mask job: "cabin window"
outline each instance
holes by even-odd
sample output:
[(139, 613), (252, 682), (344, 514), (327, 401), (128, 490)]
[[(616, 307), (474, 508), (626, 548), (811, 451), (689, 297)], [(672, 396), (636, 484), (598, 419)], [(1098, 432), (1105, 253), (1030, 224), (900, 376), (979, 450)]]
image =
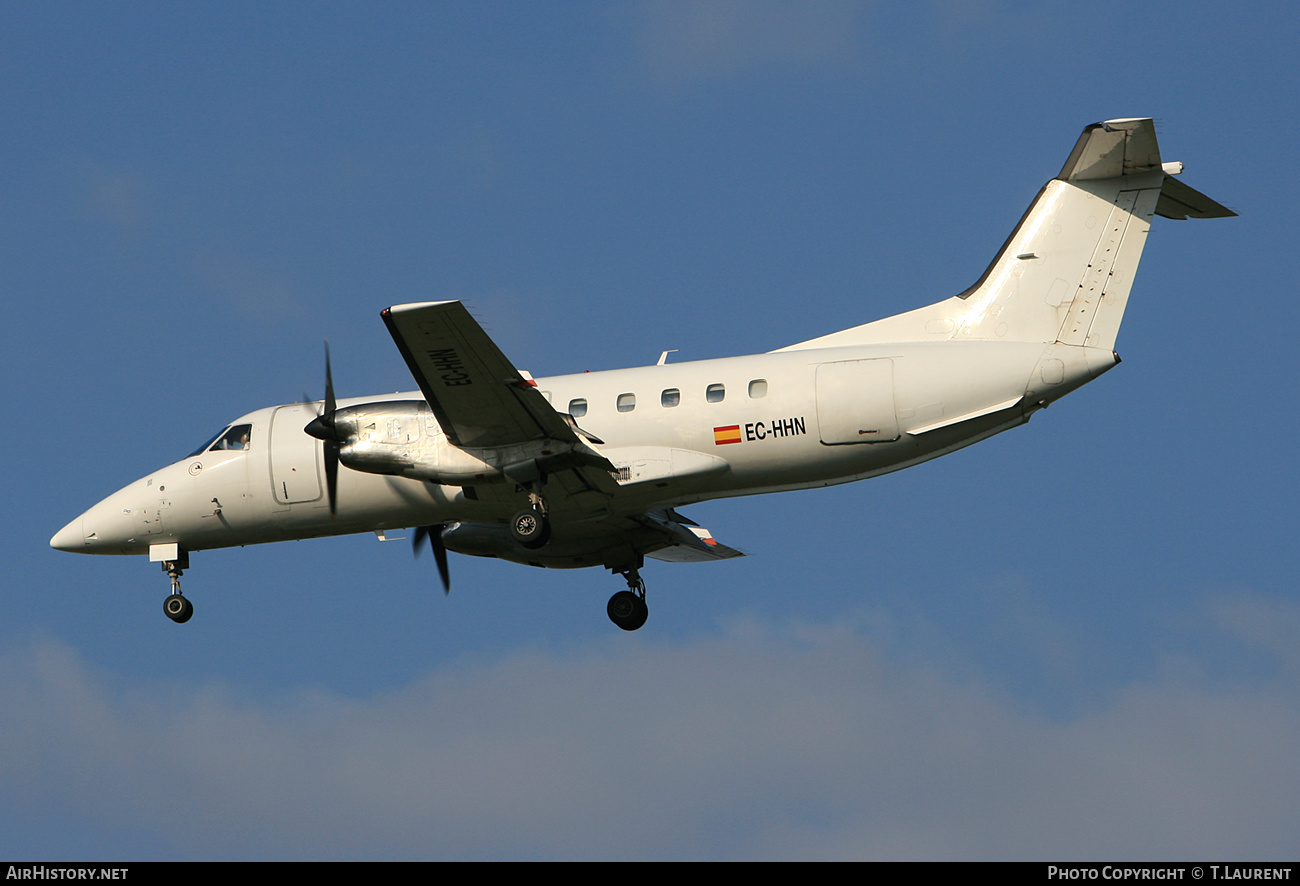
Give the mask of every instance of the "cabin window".
[(552, 393), (549, 391), (541, 391), (542, 395), (548, 403), (552, 403)]
[(661, 397), (661, 405), (664, 407), (677, 407), (680, 403), (680, 390), (676, 388), (662, 390)]
[(631, 393), (623, 393), (618, 396), (616, 403), (617, 412), (629, 412), (634, 410), (635, 406), (635, 394)]
[(722, 384), (710, 384), (706, 390), (706, 401), (712, 403), (722, 402), (725, 397), (725, 386)]
[(571, 415), (576, 418), (584, 416), (588, 410), (588, 404), (586, 399), (582, 398), (570, 400), (568, 410)]
[(751, 399), (757, 399), (765, 397), (767, 393), (768, 385), (766, 379), (754, 379), (749, 382), (748, 390), (748, 394)]

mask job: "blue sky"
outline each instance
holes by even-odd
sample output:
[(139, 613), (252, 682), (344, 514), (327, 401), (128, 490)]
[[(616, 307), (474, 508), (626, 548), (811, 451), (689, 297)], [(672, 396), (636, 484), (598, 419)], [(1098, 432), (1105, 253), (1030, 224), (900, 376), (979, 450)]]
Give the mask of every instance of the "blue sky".
[[(1295, 589), (1297, 362), (1288, 304), (1296, 281), (1297, 14), (1290, 4), (632, 2), (607, 4), (7, 4), (0, 12), (2, 366), (7, 391), (4, 617), (0, 625), (0, 856), (57, 859), (466, 858), (470, 859), (1291, 858), (1300, 839), (1300, 597)], [(183, 628), (162, 617), (167, 578), (143, 559), (77, 557), (48, 549), (51, 534), (102, 496), (185, 453), (242, 412), (321, 393), (321, 340), (329, 337), (340, 396), (406, 390), (413, 385), (377, 314), (390, 303), (462, 298), (516, 364), (537, 376), (651, 363), (668, 347), (682, 360), (762, 351), (936, 301), (971, 284), (1087, 123), (1118, 116), (1155, 116), (1165, 158), (1185, 161), (1187, 182), (1242, 213), (1226, 222), (1155, 222), (1117, 346), (1125, 363), (1015, 431), (915, 469), (843, 488), (695, 505), (686, 512), (750, 557), (718, 564), (649, 566), (650, 623), (632, 636), (610, 626), (603, 604), (621, 582), (598, 570), (548, 572), (453, 555), (453, 594), (443, 598), (431, 561), (368, 535), (196, 554), (183, 582), (197, 613)]]

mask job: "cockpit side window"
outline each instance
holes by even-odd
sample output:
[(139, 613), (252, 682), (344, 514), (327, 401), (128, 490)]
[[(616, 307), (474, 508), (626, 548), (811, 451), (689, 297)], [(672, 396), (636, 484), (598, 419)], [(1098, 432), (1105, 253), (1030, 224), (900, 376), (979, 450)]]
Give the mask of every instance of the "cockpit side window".
[(220, 451), (224, 450), (237, 451), (242, 451), (250, 449), (251, 425), (243, 424), (232, 427), (218, 438), (211, 446), (209, 451)]

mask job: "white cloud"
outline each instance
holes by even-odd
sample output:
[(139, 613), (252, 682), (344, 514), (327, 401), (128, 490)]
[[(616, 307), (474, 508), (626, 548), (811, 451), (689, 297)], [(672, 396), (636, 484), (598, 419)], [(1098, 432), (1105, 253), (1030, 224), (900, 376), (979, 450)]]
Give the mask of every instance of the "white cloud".
[[(921, 662), (895, 664), (855, 627), (824, 625), (779, 630), (743, 624), (721, 635), (671, 645), (625, 636), (575, 653), (517, 652), (499, 659), (446, 666), (400, 689), (356, 700), (313, 688), (286, 690), (279, 699), (253, 699), (225, 686), (124, 686), (54, 640), (13, 647), (0, 660), (0, 793), (16, 804), (89, 821), (96, 828), (158, 834), (158, 844), (196, 857), (847, 858), (1283, 858), (1296, 844), (1300, 687), (1291, 667), (1251, 683), (1193, 678), (1181, 667), (1127, 686), (1105, 704), (1066, 722), (1051, 719), (982, 682)], [(1300, 626), (1294, 605), (1234, 597), (1211, 612), (1236, 612), (1236, 623)]]

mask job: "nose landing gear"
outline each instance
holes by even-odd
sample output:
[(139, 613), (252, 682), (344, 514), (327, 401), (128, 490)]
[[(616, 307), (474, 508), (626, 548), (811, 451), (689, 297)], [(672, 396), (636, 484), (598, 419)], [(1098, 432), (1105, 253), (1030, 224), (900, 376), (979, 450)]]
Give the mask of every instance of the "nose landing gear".
[(188, 554), (182, 550), (174, 560), (162, 560), (162, 568), (171, 580), (172, 592), (164, 601), (163, 610), (165, 615), (176, 623), (185, 623), (193, 616), (193, 607), (190, 601), (181, 595), (180, 578), (184, 569), (188, 567)]
[(648, 609), (645, 599), (646, 587), (636, 568), (621, 573), (627, 581), (629, 590), (616, 592), (610, 599), (607, 605), (607, 613), (613, 624), (626, 631), (635, 631), (644, 625), (648, 617)]

